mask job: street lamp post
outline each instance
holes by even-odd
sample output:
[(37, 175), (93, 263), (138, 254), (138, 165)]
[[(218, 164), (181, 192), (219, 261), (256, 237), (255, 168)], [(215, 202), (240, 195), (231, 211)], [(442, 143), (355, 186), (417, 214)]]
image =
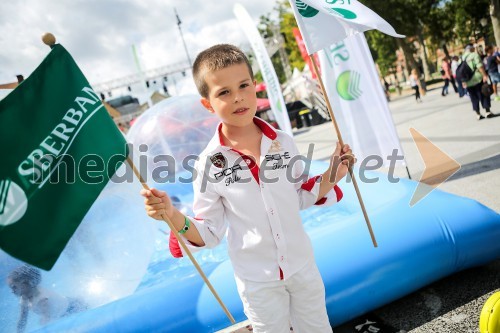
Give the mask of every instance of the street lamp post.
[(484, 18), (480, 19), (480, 24), (482, 27), (483, 36), (484, 40), (485, 46), (488, 46), (487, 32), (485, 32), (485, 29), (488, 24), (488, 20), (487, 18)]
[(187, 57), (189, 64), (190, 67), (192, 67), (192, 65), (190, 57), (188, 51), (183, 35), (181, 27), (181, 23), (182, 23), (180, 19), (176, 10), (176, 8), (174, 8), (174, 11), (177, 19), (177, 23), (180, 33), (181, 37), (184, 47)]

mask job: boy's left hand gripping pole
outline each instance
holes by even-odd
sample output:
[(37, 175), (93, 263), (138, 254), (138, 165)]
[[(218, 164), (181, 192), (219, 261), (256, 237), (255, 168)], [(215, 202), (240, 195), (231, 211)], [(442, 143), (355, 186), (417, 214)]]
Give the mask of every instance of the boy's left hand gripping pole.
[[(195, 259), (183, 240), (178, 234), (174, 226), (170, 220), (167, 216), (162, 215), (163, 220), (165, 221), (178, 240), (179, 243), (192, 262), (195, 267), (202, 278), (211, 291), (214, 296), (217, 300), (227, 316), (231, 322), (231, 324), (235, 324), (235, 320), (225, 305), (222, 301), (210, 282)], [(134, 174), (138, 177), (144, 189), (148, 190), (150, 189), (136, 168), (131, 158), (127, 156), (127, 161), (133, 170)], [(43, 43), (51, 47), (55, 44), (56, 40), (53, 34), (49, 33), (45, 33), (42, 37)]]

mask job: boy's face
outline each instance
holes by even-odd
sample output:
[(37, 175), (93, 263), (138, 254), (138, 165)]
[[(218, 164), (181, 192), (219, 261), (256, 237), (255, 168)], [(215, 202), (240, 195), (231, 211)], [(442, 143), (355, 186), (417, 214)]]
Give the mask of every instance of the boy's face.
[(255, 83), (252, 79), (246, 64), (244, 63), (230, 66), (226, 68), (205, 74), (205, 81), (209, 89), (208, 98), (202, 98), (201, 102), (208, 111), (215, 114), (221, 119), (223, 123), (230, 126), (243, 127), (253, 123), (253, 118), (256, 112), (257, 103), (255, 87)]

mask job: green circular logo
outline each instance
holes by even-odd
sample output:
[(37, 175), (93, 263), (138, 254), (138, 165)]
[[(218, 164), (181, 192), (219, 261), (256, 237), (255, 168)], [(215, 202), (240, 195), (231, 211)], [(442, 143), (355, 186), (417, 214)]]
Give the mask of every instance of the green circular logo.
[(357, 17), (357, 15), (353, 12), (346, 9), (340, 8), (331, 8), (334, 12), (335, 13), (345, 19), (356, 19)]
[(26, 212), (28, 205), (28, 200), (25, 193), (19, 185), (7, 179), (4, 180), (0, 180), (0, 226), (6, 226), (12, 224), (16, 222), (22, 218)]
[(295, 3), (300, 15), (304, 17), (309, 18), (313, 17), (319, 13), (319, 11), (312, 7), (299, 0), (296, 0)]
[(351, 101), (355, 100), (361, 96), (362, 92), (360, 88), (360, 81), (361, 77), (360, 73), (353, 71), (347, 70), (339, 75), (336, 86), (339, 95), (343, 100)]

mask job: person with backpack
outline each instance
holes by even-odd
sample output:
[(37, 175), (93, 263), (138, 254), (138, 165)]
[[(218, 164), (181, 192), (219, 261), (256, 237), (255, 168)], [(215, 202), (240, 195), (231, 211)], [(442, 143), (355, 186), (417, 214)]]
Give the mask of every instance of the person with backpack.
[(486, 113), (486, 118), (492, 118), (496, 116), (491, 111), (491, 105), (490, 96), (486, 96), (482, 94), (482, 87), (483, 83), (487, 83), (489, 78), (484, 68), (483, 63), (479, 54), (475, 52), (475, 47), (470, 44), (466, 46), (462, 60), (462, 62), (457, 69), (457, 76), (462, 82), (464, 88), (466, 88), (469, 94), (473, 108), (477, 115), (477, 119), (481, 120), (485, 118), (480, 111), (480, 103)]

